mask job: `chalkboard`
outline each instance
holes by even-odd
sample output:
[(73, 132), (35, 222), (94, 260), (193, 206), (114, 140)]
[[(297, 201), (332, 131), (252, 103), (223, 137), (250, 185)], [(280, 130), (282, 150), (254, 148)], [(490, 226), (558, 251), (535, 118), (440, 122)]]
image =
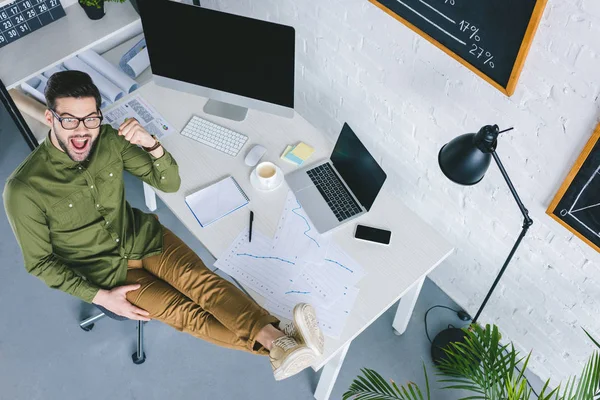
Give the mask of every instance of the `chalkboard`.
[(552, 201), (546, 212), (554, 219), (595, 249), (600, 252), (600, 128), (599, 124)]
[(513, 94), (528, 52), (547, 0), (368, 0), (400, 21), (454, 58), (508, 96)]
[(64, 10), (59, 0), (16, 0), (0, 7), (0, 48), (19, 39), (24, 36), (66, 15)]

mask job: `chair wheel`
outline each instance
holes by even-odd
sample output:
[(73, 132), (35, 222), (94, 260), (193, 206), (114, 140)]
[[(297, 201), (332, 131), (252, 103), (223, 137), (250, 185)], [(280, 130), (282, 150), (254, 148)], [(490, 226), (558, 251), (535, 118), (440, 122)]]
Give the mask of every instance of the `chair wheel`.
[(92, 324), (89, 325), (85, 327), (80, 326), (81, 329), (87, 332), (92, 330), (94, 326), (93, 322)]
[(142, 357), (138, 358), (137, 356), (137, 352), (134, 352), (132, 355), (132, 359), (133, 363), (137, 365), (141, 364), (145, 362), (146, 358), (145, 352), (142, 353)]

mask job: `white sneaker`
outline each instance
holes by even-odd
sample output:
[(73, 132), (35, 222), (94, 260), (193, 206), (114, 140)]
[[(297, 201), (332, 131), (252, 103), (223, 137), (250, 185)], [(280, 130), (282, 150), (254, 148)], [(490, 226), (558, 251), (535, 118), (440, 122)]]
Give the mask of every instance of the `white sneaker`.
[(285, 379), (296, 374), (311, 365), (315, 361), (316, 357), (315, 353), (305, 345), (300, 343), (290, 336), (281, 336), (273, 341), (270, 353), (270, 360), (273, 370), (274, 376), (277, 381)]
[(304, 303), (299, 303), (294, 307), (293, 314), (293, 323), (285, 327), (283, 331), (286, 335), (294, 337), (299, 343), (304, 343), (319, 356), (323, 355), (324, 345), (324, 336), (318, 325), (318, 322), (314, 308), (310, 304)]

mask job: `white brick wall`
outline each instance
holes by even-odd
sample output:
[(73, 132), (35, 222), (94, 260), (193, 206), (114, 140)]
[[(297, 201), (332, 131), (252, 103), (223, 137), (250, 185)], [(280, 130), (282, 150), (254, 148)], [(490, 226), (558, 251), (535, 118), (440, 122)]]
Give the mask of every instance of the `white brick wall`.
[(515, 94), (508, 98), (391, 17), (364, 0), (203, 0), (204, 6), (295, 26), (297, 34), (296, 110), (327, 135), (335, 137), (346, 120), (380, 160), (398, 197), (453, 243), (458, 251), (431, 276), (437, 284), (467, 310), (474, 314), (520, 230), (521, 216), (495, 165), (480, 184), (469, 188), (451, 184), (437, 167), (437, 153), (442, 145), (460, 133), (474, 132), (486, 123), (517, 127), (499, 141), (498, 152), (535, 222), (482, 316), (482, 322), (495, 322), (522, 352), (533, 350), (532, 370), (544, 378), (562, 379), (577, 372), (592, 349), (580, 326), (600, 336), (600, 256), (543, 213), (597, 123), (600, 112), (600, 8), (598, 0), (553, 0), (547, 7)]

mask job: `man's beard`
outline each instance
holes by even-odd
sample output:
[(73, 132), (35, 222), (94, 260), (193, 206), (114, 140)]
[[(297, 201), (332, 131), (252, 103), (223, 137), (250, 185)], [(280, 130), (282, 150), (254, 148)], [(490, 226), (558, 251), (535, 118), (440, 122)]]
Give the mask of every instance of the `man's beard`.
[(56, 134), (56, 127), (54, 127), (55, 135), (60, 146), (63, 151), (68, 155), (70, 159), (76, 162), (81, 162), (86, 160), (92, 152), (99, 136), (98, 136), (92, 141), (92, 135), (78, 135), (74, 137), (84, 137), (91, 141), (89, 145), (88, 151), (85, 153), (75, 153), (70, 150), (67, 142), (63, 141), (61, 137)]

